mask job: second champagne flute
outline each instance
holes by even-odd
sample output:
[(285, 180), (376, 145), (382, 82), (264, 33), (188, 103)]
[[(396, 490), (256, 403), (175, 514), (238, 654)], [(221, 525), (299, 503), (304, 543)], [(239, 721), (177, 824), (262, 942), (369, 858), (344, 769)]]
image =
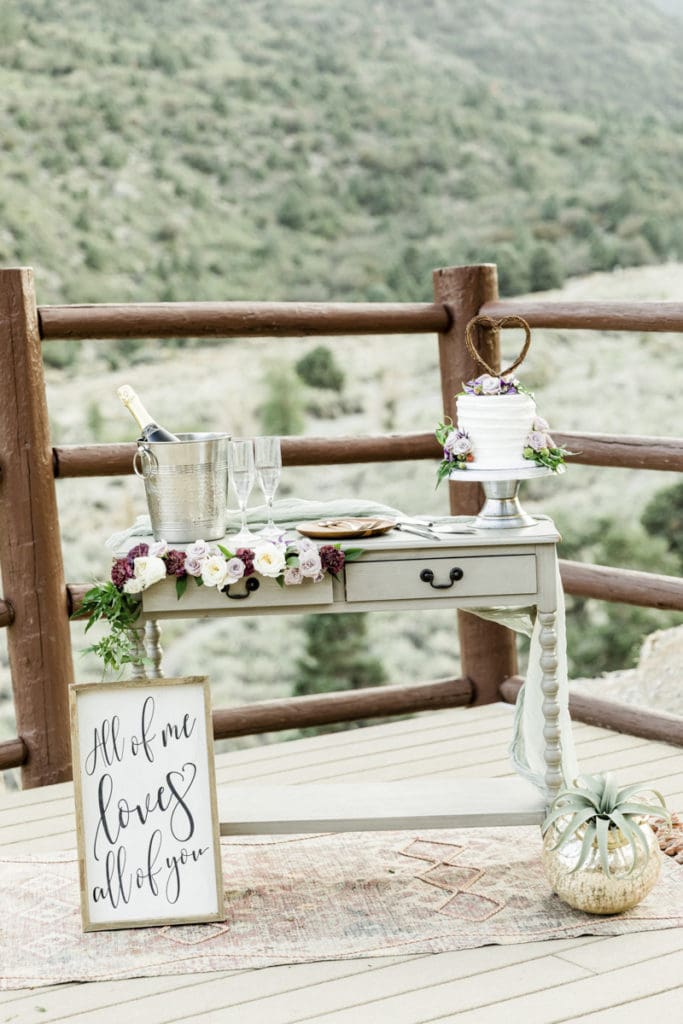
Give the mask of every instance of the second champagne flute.
[(255, 463), (258, 482), (266, 503), (268, 511), (268, 519), (266, 527), (261, 531), (261, 536), (273, 538), (279, 537), (284, 531), (276, 526), (273, 519), (273, 501), (279, 483), (281, 472), (281, 449), (279, 437), (269, 436), (255, 438)]
[(241, 515), (241, 526), (237, 535), (231, 539), (234, 546), (245, 546), (254, 542), (256, 536), (247, 529), (247, 505), (249, 496), (253, 488), (255, 480), (254, 447), (251, 440), (231, 441), (229, 456), (229, 472), (230, 480), (237, 499)]

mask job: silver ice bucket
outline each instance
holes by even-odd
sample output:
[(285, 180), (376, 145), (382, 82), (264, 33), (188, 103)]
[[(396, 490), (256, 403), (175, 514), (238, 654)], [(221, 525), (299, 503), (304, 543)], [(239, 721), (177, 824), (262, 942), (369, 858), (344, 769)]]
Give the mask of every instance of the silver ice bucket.
[(179, 433), (179, 442), (154, 442), (140, 439), (133, 463), (135, 472), (144, 482), (154, 539), (178, 543), (192, 542), (197, 539), (214, 540), (223, 537), (226, 529), (228, 474), (228, 448), (231, 435), (224, 433)]

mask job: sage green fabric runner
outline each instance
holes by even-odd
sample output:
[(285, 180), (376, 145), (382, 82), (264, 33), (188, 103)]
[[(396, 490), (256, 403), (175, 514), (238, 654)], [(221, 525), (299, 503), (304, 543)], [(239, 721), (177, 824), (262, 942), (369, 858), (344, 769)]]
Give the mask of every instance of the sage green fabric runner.
[[(401, 518), (403, 514), (397, 509), (377, 502), (351, 499), (341, 499), (330, 501), (314, 501), (298, 499), (282, 499), (273, 503), (273, 518), (275, 523), (284, 529), (294, 529), (298, 523), (307, 520), (312, 521), (323, 518), (360, 517), (378, 517)], [(117, 552), (123, 550), (126, 541), (131, 538), (153, 541), (149, 514), (136, 517), (135, 523), (126, 530), (111, 536), (106, 542), (106, 546)], [(255, 529), (266, 526), (267, 520), (267, 506), (261, 505), (247, 509), (247, 525)], [(226, 534), (237, 531), (242, 523), (239, 511), (228, 509)]]

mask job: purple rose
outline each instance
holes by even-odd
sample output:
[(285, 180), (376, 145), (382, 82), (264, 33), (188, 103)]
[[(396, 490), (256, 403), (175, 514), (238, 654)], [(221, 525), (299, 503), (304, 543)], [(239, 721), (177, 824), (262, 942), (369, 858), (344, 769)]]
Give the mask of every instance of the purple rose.
[(454, 456), (468, 454), (472, 449), (472, 443), (470, 438), (466, 433), (462, 432), (454, 431), (448, 437), (444, 446), (444, 452), (452, 454)]
[(534, 452), (539, 452), (548, 447), (548, 436), (539, 431), (533, 431), (528, 435), (527, 442), (528, 447), (532, 448)]
[(209, 545), (202, 539), (198, 539), (186, 548), (186, 557), (193, 559), (203, 559), (209, 555)]
[(308, 551), (317, 551), (317, 546), (313, 540), (304, 537), (297, 542), (295, 546), (299, 554), (302, 554)]
[(232, 557), (227, 563), (226, 582), (230, 584), (235, 583), (245, 575), (245, 563), (240, 557)]
[(532, 426), (533, 431), (545, 433), (549, 430), (549, 425), (547, 421), (543, 418), (537, 416), (534, 420)]
[(236, 557), (242, 561), (245, 567), (244, 576), (248, 577), (254, 574), (255, 571), (254, 566), (254, 551), (249, 548), (239, 548), (236, 552)]
[(481, 393), (484, 395), (493, 395), (500, 394), (503, 389), (504, 383), (502, 378), (493, 376), (488, 374), (484, 374), (478, 378), (478, 383), (481, 389)]
[(302, 553), (300, 553), (299, 566), (301, 572), (304, 577), (313, 579), (322, 572), (322, 564), (317, 549), (311, 550), (306, 550)]
[(185, 572), (189, 575), (195, 577), (200, 577), (202, 570), (202, 559), (198, 558), (195, 556), (188, 556), (186, 553), (185, 564)]
[(284, 582), (286, 586), (302, 584), (303, 576), (301, 570), (298, 566), (288, 566), (284, 572)]

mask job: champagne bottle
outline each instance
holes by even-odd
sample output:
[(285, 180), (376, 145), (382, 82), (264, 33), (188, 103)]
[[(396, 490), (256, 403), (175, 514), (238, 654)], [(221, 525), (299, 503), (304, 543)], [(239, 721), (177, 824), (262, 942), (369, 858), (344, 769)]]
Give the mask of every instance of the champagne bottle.
[(117, 395), (123, 404), (140, 426), (142, 439), (153, 442), (178, 442), (179, 438), (158, 424), (147, 411), (133, 388), (128, 385), (124, 385), (117, 389)]

